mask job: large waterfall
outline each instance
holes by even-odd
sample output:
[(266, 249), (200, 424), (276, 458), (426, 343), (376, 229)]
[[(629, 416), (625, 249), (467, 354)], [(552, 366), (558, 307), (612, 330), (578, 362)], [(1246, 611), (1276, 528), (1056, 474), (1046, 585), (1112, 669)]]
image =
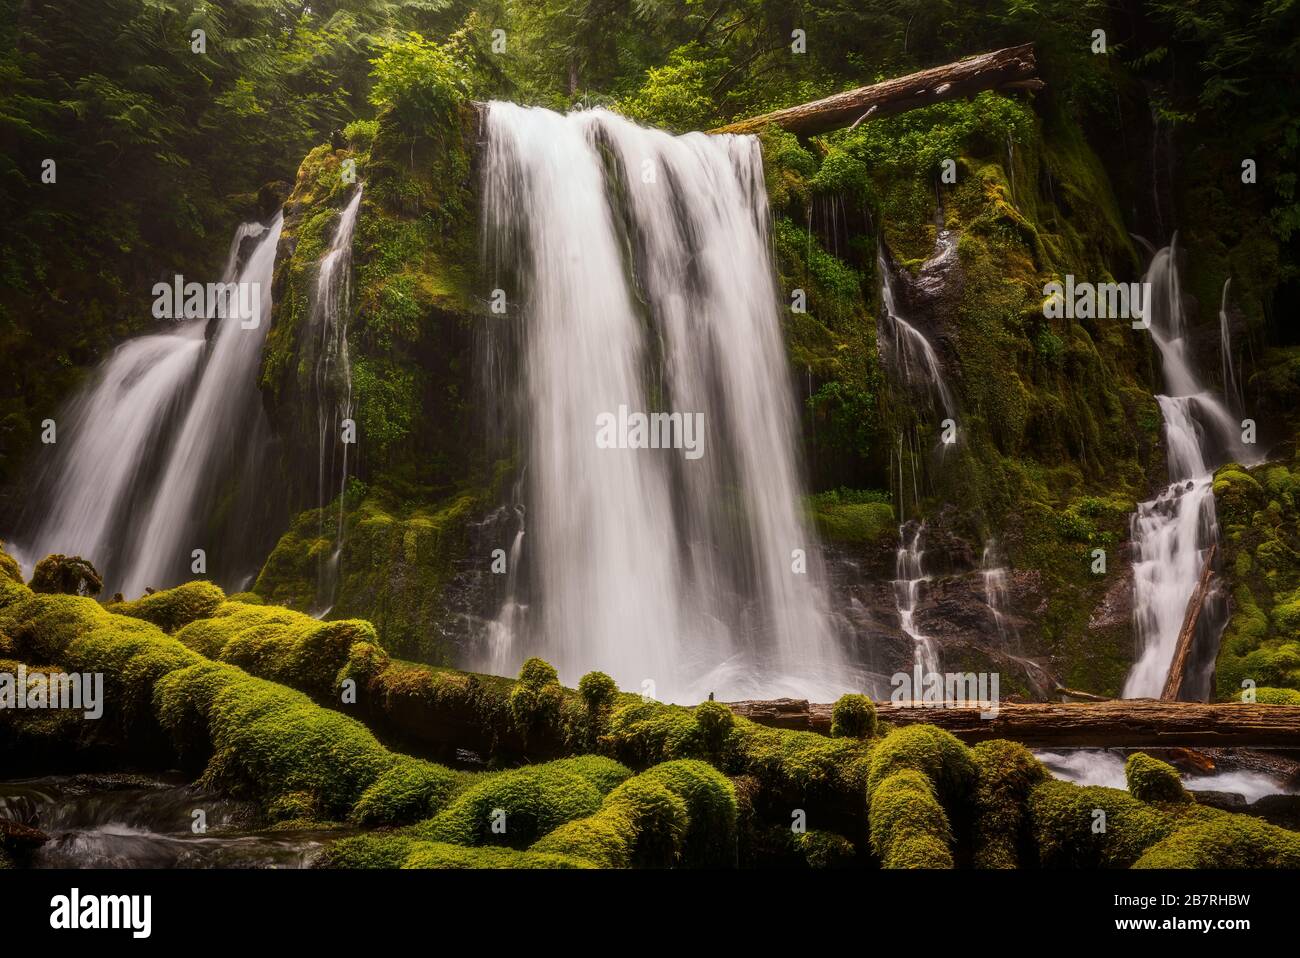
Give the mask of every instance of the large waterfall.
[[(1125, 697), (1159, 697), (1166, 681), (1188, 605), (1197, 584), (1208, 549), (1219, 539), (1212, 483), (1213, 468), (1230, 458), (1246, 459), (1239, 428), (1222, 402), (1200, 384), (1191, 355), (1177, 259), (1177, 236), (1172, 243), (1156, 252), (1144, 281), (1150, 283), (1151, 296), (1146, 317), (1162, 359), (1166, 393), (1156, 397), (1163, 415), (1170, 485), (1155, 499), (1139, 504), (1131, 524), (1134, 555), (1134, 619), (1140, 652), (1122, 690)], [(1225, 622), (1220, 602), (1212, 615), (1202, 615), (1197, 629), (1216, 640)], [(1184, 687), (1205, 690), (1205, 677), (1196, 676)]]
[[(505, 672), (533, 653), (546, 656), (570, 684), (591, 668), (607, 671), (625, 688), (652, 690), (661, 700), (791, 694), (828, 700), (861, 684), (847, 671), (827, 613), (816, 539), (802, 515), (794, 401), (768, 239), (768, 215), (759, 146), (755, 138), (693, 134), (674, 138), (597, 109), (569, 115), (493, 102), (486, 113), (484, 229), (490, 271), (513, 305), (527, 524), (521, 556), (531, 602), (508, 599), (489, 664)], [(694, 422), (703, 427), (686, 448), (637, 448), (635, 424), (627, 430), (628, 448), (601, 448), (597, 426), (654, 414), (680, 437)]]
[[(91, 560), (102, 573), (107, 595), (117, 590), (132, 598), (150, 587), (168, 587), (193, 576), (194, 550), (201, 549), (209, 574), (218, 569), (245, 575), (243, 549), (223, 548), (219, 499), (234, 523), (255, 525), (257, 508), (240, 509), (240, 503), (265, 494), (247, 474), (258, 458), (250, 452), (266, 440), (266, 426), (257, 393), (256, 372), (270, 315), (272, 270), (282, 222), (278, 214), (269, 228), (253, 222), (240, 227), (232, 243), (222, 283), (257, 284), (260, 313), (256, 319), (200, 317), (177, 322), (175, 331), (135, 338), (119, 346), (57, 419), (57, 440), (40, 469), (36, 489), (41, 490), (15, 536), (15, 548), (28, 566), (49, 553), (77, 554)], [(204, 337), (210, 319), (215, 328)]]

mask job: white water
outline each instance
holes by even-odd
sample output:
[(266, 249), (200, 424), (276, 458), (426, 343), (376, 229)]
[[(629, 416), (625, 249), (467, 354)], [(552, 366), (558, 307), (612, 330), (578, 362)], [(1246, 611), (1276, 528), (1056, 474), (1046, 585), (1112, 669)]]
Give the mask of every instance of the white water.
[(900, 619), (900, 629), (914, 641), (914, 664), (921, 667), (923, 674), (937, 674), (941, 671), (938, 651), (933, 640), (918, 631), (913, 622), (922, 584), (928, 581), (923, 565), (923, 543), (925, 528), (924, 522), (913, 522), (900, 525), (900, 546), (896, 554), (896, 578), (892, 583)]
[[(1176, 650), (1177, 639), (1209, 547), (1217, 541), (1218, 531), (1212, 485), (1212, 469), (1229, 458), (1244, 460), (1247, 456), (1234, 420), (1222, 403), (1201, 386), (1190, 358), (1186, 319), (1177, 264), (1177, 236), (1169, 246), (1156, 252), (1144, 281), (1151, 283), (1150, 332), (1162, 356), (1166, 393), (1156, 397), (1163, 415), (1170, 486), (1154, 499), (1140, 504), (1130, 523), (1134, 550), (1134, 618), (1140, 653), (1122, 689), (1125, 698), (1160, 697)], [(1207, 628), (1221, 628), (1223, 623), (1205, 622)]]
[[(334, 549), (318, 571), (316, 614), (324, 617), (335, 602), (342, 549), (344, 514), (344, 496), (348, 475), (348, 444), (342, 441), (343, 422), (353, 417), (352, 374), (347, 335), (350, 304), (353, 239), (364, 186), (359, 183), (353, 196), (342, 212), (330, 246), (319, 264), (315, 296), (311, 309), (310, 329), (319, 330), (314, 367), (314, 383), (318, 425), (318, 507), (320, 511), (320, 534), (324, 537), (325, 509), (331, 496), (337, 494), (338, 507)], [(327, 480), (338, 457), (337, 493)]]
[[(758, 143), (752, 138), (693, 134), (676, 138), (598, 110), (567, 115), (493, 102), (486, 116), (484, 224), (490, 263), (517, 274), (522, 344), (522, 406), (526, 440), (528, 527), (508, 548), (523, 544), (534, 597), (526, 609), (509, 599), (486, 660), (496, 671), (511, 672), (527, 654), (543, 654), (570, 684), (591, 668), (608, 671), (623, 688), (641, 689), (648, 680), (661, 700), (785, 694), (830, 698), (857, 685), (846, 670), (826, 613), (815, 539), (801, 517), (795, 411), (767, 235), (768, 215)], [(601, 449), (596, 446), (596, 417), (624, 405), (634, 412), (704, 413), (703, 457), (687, 461), (680, 449)], [(791, 571), (796, 548), (807, 557), (807, 573)], [(607, 172), (601, 147), (619, 175)]]
[[(1120, 750), (1071, 749), (1058, 752), (1038, 751), (1034, 753), (1055, 778), (1081, 785), (1099, 786), (1127, 790), (1125, 771), (1126, 754)], [(1181, 776), (1185, 788), (1192, 791), (1218, 791), (1241, 794), (1250, 804), (1267, 795), (1296, 793), (1295, 787), (1289, 786), (1279, 777), (1256, 771), (1238, 769), (1205, 773), (1186, 773)]]
[[(204, 337), (206, 320), (178, 322), (171, 332), (137, 337), (118, 346), (58, 418), (58, 442), (35, 487), (42, 489), (41, 510), (34, 524), (12, 545), (29, 575), (35, 562), (51, 553), (75, 554), (89, 559), (103, 575), (106, 594), (132, 589), (131, 564), (149, 554), (150, 537), (158, 527), (141, 525), (155, 498), (145, 466), (168, 449), (168, 439), (192, 396), (196, 375), (213, 361)], [(232, 240), (221, 282), (234, 282), (240, 246), (246, 238), (262, 235), (266, 228), (256, 222), (241, 225)], [(269, 296), (269, 280), (263, 291)]]
[(1230, 324), (1227, 310), (1231, 279), (1227, 278), (1224, 283), (1219, 311), (1220, 333), (1220, 349), (1225, 398), (1235, 412), (1244, 409), (1244, 399), (1238, 378), (1235, 359), (1232, 347)]
[[(901, 315), (893, 286), (893, 274), (882, 249), (878, 250), (877, 264), (881, 279), (883, 344), (892, 367), (905, 385), (916, 389), (931, 402), (931, 411), (941, 411), (948, 417), (953, 417), (956, 405), (943, 373), (936, 351), (923, 333)], [(938, 408), (933, 405), (937, 400)]]
[[(883, 353), (903, 385), (921, 396), (928, 405), (923, 408), (933, 417), (936, 412), (952, 419), (956, 405), (943, 373), (936, 351), (923, 333), (903, 317), (895, 295), (891, 268), (881, 247), (876, 258), (881, 279), (882, 321), (880, 325)], [(901, 630), (914, 641), (914, 662), (926, 673), (938, 673), (940, 665), (936, 643), (915, 629), (914, 618), (922, 584), (928, 580), (923, 565), (925, 523), (904, 523), (899, 526), (900, 543), (896, 555), (896, 578), (893, 585)], [(911, 454), (913, 505), (919, 505), (920, 496), (916, 456), (919, 440), (914, 426), (908, 433), (908, 448)], [(906, 514), (906, 484), (904, 480), (904, 460), (903, 437), (900, 432), (898, 458), (898, 514), (901, 520)]]
[(995, 541), (991, 539), (986, 542), (982, 553), (980, 574), (982, 579), (986, 603), (993, 616), (999, 638), (1005, 645), (1008, 638), (1014, 638), (1016, 629), (1008, 620), (1004, 611), (1008, 604), (1007, 569), (998, 565), (997, 547)]
[(195, 393), (168, 454), (162, 476), (143, 521), (142, 532), (134, 545), (134, 556), (128, 562), (122, 590), (129, 599), (142, 593), (146, 587), (165, 588), (185, 579), (191, 567), (193, 549), (210, 547), (205, 534), (211, 478), (224, 462), (236, 461), (263, 420), (255, 383), (262, 345), (270, 321), (272, 273), (282, 222), (280, 213), (263, 232), (238, 278), (239, 283), (260, 283), (260, 315), (256, 328), (246, 329), (237, 318), (219, 321)]

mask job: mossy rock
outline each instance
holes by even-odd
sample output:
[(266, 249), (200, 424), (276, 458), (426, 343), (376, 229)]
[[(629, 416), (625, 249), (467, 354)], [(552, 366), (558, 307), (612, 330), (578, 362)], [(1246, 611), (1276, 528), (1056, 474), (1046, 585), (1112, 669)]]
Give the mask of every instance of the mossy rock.
[(1178, 772), (1170, 765), (1140, 751), (1129, 756), (1125, 765), (1125, 776), (1130, 794), (1141, 801), (1149, 803), (1176, 803), (1189, 802), (1191, 798), (1183, 787)]
[(215, 584), (205, 581), (193, 581), (170, 589), (148, 594), (136, 600), (114, 603), (108, 606), (109, 611), (151, 622), (167, 632), (171, 633), (195, 620), (211, 616), (226, 599), (224, 592)]

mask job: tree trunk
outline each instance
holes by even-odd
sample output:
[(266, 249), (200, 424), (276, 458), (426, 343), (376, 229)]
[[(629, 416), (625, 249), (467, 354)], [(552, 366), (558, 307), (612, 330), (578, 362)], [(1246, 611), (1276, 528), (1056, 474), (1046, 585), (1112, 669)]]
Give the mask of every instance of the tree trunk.
[(1036, 78), (1036, 63), (1033, 43), (983, 54), (902, 77), (840, 93), (823, 99), (729, 124), (709, 132), (745, 134), (757, 132), (771, 123), (802, 136), (813, 135), (949, 100), (968, 97), (982, 91), (1000, 88), (1017, 89), (1038, 89), (1044, 84)]
[[(978, 707), (928, 707), (918, 704), (877, 703), (878, 718), (893, 725), (932, 724), (945, 729), (969, 744), (1002, 737), (1032, 746), (1091, 747), (1205, 747), (1215, 746), (1300, 747), (1300, 707), (1236, 703), (1186, 703), (1139, 699), (1088, 703), (1055, 703), (1001, 704), (994, 716), (984, 719)], [(782, 728), (829, 733), (831, 705), (811, 704), (800, 699), (728, 703), (734, 712), (757, 723)]]

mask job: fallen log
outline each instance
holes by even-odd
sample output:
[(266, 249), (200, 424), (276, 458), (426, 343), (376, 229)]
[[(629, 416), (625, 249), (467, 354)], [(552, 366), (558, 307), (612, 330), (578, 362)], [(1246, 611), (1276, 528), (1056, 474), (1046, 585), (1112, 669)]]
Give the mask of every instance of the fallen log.
[(1076, 698), (1094, 702), (1100, 702), (1111, 701), (1111, 697), (1097, 695), (1083, 691), (1072, 689), (1058, 685), (1053, 689), (1054, 693), (1061, 694), (1071, 698)]
[(1036, 62), (1033, 43), (1029, 43), (979, 55), (905, 76), (839, 93), (826, 98), (725, 125), (709, 133), (754, 134), (771, 123), (802, 136), (818, 134), (945, 101), (967, 97), (988, 89), (1039, 89), (1044, 84), (1036, 78)]
[[(970, 744), (1001, 737), (1037, 747), (1300, 747), (1300, 707), (1236, 703), (1192, 703), (1137, 699), (1070, 703), (1002, 703), (989, 718), (982, 718), (980, 706), (934, 707), (919, 703), (876, 703), (879, 720), (895, 725), (934, 724)], [(735, 713), (763, 725), (829, 734), (831, 706), (790, 699), (728, 703)]]
[(1212, 575), (1212, 564), (1217, 547), (1216, 543), (1210, 546), (1198, 583), (1189, 601), (1161, 697), (1165, 701), (1177, 701), (1180, 693), (1187, 662), (1200, 613), (1210, 586)]

